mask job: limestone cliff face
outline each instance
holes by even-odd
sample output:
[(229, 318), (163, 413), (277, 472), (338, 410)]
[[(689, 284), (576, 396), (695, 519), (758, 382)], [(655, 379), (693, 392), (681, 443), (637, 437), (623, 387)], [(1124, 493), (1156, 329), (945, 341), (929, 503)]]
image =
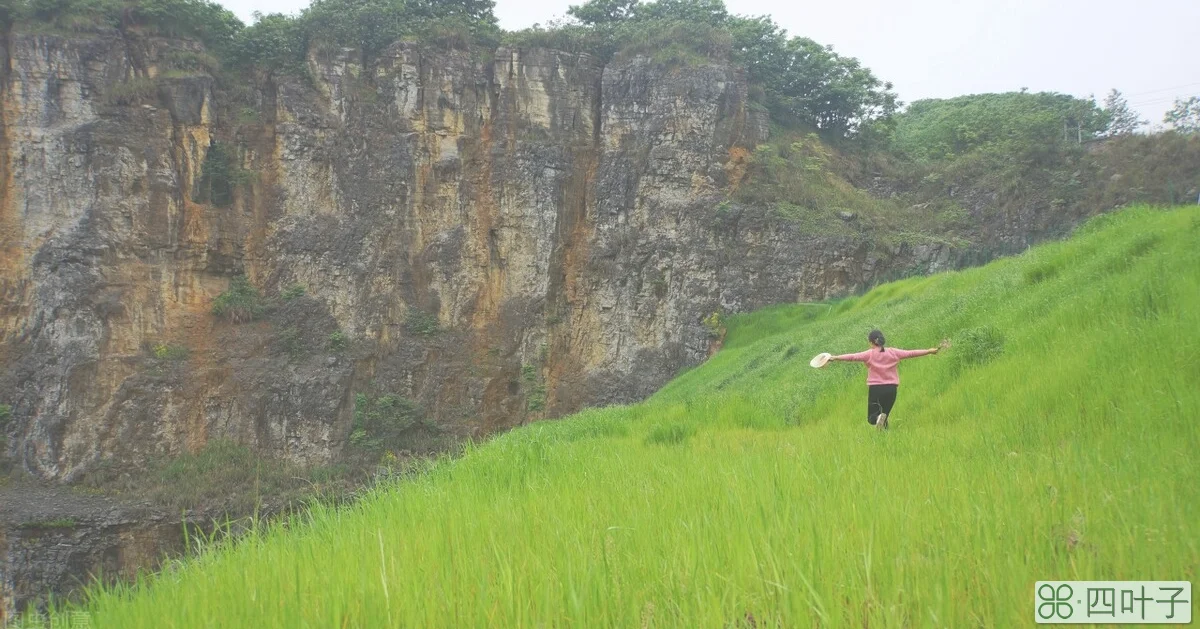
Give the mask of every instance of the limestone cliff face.
[[(855, 240), (820, 240), (756, 211), (722, 204), (750, 149), (766, 135), (767, 119), (751, 107), (741, 71), (720, 63), (674, 70), (639, 58), (602, 67), (589, 58), (541, 50), (501, 49), (486, 63), (464, 52), (431, 51), (399, 43), (366, 68), (352, 50), (311, 56), (309, 81), (278, 79), (243, 88), (240, 105), (208, 75), (165, 72), (161, 59), (192, 46), (182, 41), (13, 34), (6, 41), (0, 101), (0, 402), (13, 405), (8, 455), (39, 476), (67, 481), (98, 461), (137, 462), (228, 438), (302, 462), (320, 464), (339, 457), (351, 431), (356, 397), (402, 396), (416, 405), (403, 434), (413, 450), (597, 404), (636, 400), (708, 354), (712, 340), (701, 320), (715, 311), (736, 312), (768, 304), (845, 294), (904, 268), (929, 270), (956, 264), (956, 251), (879, 249)], [(278, 304), (261, 320), (236, 325), (211, 314), (213, 300), (243, 273)], [(203, 169), (218, 146), (240, 176), (229, 203), (207, 203)], [(299, 284), (305, 295), (285, 300), (278, 295)], [(330, 340), (339, 331), (349, 341), (343, 350)]]

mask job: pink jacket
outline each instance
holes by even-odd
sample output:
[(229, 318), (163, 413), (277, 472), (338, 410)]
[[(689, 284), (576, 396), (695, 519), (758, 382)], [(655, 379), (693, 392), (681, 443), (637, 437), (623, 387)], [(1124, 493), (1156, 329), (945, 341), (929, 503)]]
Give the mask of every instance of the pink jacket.
[(900, 384), (897, 368), (898, 363), (904, 359), (923, 356), (934, 353), (929, 349), (915, 350), (908, 350), (886, 347), (882, 352), (877, 348), (870, 349), (862, 352), (832, 356), (831, 360), (865, 362), (868, 370), (867, 385)]

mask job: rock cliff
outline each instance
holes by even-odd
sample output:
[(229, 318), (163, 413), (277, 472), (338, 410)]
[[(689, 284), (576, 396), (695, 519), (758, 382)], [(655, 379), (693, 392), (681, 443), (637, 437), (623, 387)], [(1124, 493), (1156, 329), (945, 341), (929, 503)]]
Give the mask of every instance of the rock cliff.
[[(96, 35), (84, 37), (12, 33), (5, 43), (0, 120), (0, 393), (13, 410), (8, 450), (15, 462), (43, 479), (70, 480), (100, 460), (135, 463), (227, 438), (307, 464), (334, 461), (349, 441), (357, 403), (404, 399), (402, 444), (415, 450), (596, 404), (633, 401), (706, 356), (713, 340), (705, 316), (851, 292), (899, 270), (955, 265), (959, 252), (937, 248), (879, 248), (857, 239), (818, 239), (764, 212), (723, 203), (755, 144), (767, 137), (768, 119), (750, 104), (742, 71), (721, 63), (671, 69), (639, 57), (601, 67), (587, 56), (501, 48), (490, 59), (397, 43), (368, 68), (349, 49), (309, 56), (309, 80), (278, 78), (224, 88), (205, 72), (168, 71), (164, 58), (199, 52), (189, 42)], [(243, 274), (275, 305), (259, 320), (237, 324), (212, 315), (213, 300)]]

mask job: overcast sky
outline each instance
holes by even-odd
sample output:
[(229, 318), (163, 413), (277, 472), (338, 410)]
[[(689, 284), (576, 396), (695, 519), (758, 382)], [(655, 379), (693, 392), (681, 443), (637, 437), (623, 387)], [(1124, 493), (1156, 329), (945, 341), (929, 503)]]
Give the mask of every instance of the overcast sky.
[[(859, 58), (881, 78), (893, 82), (902, 100), (1015, 90), (1056, 91), (1085, 97), (1093, 93), (1100, 101), (1111, 88), (1122, 90), (1131, 104), (1153, 123), (1159, 123), (1175, 97), (1200, 95), (1200, 0), (917, 0), (798, 1), (725, 0), (732, 14), (770, 15), (791, 34), (809, 37), (843, 54)], [(569, 6), (584, 0), (496, 0), (496, 12), (504, 29), (517, 29), (563, 16)], [(295, 13), (308, 4), (308, 0), (224, 0), (226, 5), (249, 23), (252, 11)]]

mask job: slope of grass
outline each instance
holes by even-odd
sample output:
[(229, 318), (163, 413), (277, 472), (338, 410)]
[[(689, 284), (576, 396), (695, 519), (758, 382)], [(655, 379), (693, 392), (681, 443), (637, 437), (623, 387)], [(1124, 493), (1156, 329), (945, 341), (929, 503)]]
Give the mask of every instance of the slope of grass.
[[(227, 548), (218, 548), (142, 584), (94, 592), (86, 607), (93, 627), (864, 627), (1008, 627), (1032, 625), (1034, 580), (1197, 580), (1200, 563), (1200, 499), (1194, 454), (1200, 450), (1200, 208), (1164, 212), (1141, 208), (1096, 218), (1074, 238), (973, 270), (893, 283), (833, 305), (777, 308), (735, 319), (727, 348), (641, 405), (597, 410), (513, 431), (342, 510), (322, 508)], [(881, 327), (897, 347), (929, 347), (945, 336), (957, 342), (950, 352), (906, 362), (891, 432), (879, 433), (866, 425), (864, 374), (859, 365), (837, 364), (815, 371), (806, 362), (819, 351), (857, 351), (871, 327)]]

